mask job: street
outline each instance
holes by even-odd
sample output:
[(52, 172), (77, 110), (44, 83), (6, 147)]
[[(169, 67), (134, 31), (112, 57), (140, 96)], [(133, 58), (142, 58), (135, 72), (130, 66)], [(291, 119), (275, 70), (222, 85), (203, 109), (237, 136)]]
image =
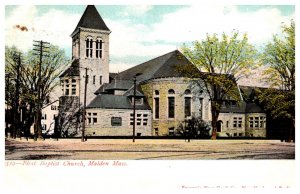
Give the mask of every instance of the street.
[(186, 142), (183, 140), (136, 139), (134, 144), (131, 139), (88, 139), (85, 143), (78, 139), (59, 139), (59, 141), (52, 139), (47, 139), (44, 141), (37, 141), (22, 139), (11, 139), (9, 138), (5, 140), (5, 159), (8, 160), (92, 160), (192, 160), (215, 159), (265, 159), (295, 159), (295, 143), (280, 142), (279, 140), (191, 140), (191, 142)]

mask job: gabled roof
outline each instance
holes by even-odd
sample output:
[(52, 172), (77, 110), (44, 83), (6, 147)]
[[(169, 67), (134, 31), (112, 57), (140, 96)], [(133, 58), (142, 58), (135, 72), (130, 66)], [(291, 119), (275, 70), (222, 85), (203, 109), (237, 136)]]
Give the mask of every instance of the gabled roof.
[(109, 73), (109, 80), (111, 80), (115, 79), (115, 77), (119, 74), (117, 73)]
[(66, 69), (59, 77), (61, 78), (62, 77), (74, 76), (78, 76), (80, 75), (79, 68), (79, 59), (75, 59), (77, 60), (72, 61), (71, 66)]
[(263, 91), (269, 89), (267, 88), (260, 87), (250, 86), (239, 86), (243, 97), (246, 102), (253, 102), (257, 96), (257, 91)]
[[(133, 87), (131, 88), (124, 93), (125, 96), (134, 96), (134, 90), (133, 91), (134, 88)], [(140, 97), (144, 97), (144, 95), (137, 87), (136, 91), (136, 95), (135, 96)]]
[(123, 80), (115, 79), (110, 83), (109, 83), (105, 89), (108, 90), (128, 90), (131, 86), (132, 88), (133, 82), (132, 80)]
[(245, 103), (247, 102), (241, 101), (234, 106), (230, 105), (226, 106), (222, 106), (220, 112), (223, 113), (245, 113), (247, 104)]
[(138, 73), (142, 73), (141, 75), (137, 76), (137, 80), (138, 82), (147, 80), (155, 78), (176, 77), (185, 77), (185, 74), (179, 71), (178, 72), (178, 67), (188, 65), (192, 67), (191, 71), (199, 71), (180, 51), (176, 50), (171, 52), (143, 63), (141, 64), (119, 73), (119, 77), (124, 80), (133, 79), (134, 76)]
[(248, 102), (248, 101), (252, 100), (250, 98), (253, 91), (253, 87), (247, 86), (239, 86), (240, 88), (241, 93), (244, 100)]
[[(133, 109), (133, 106), (127, 96), (117, 95), (102, 94), (97, 96), (96, 96), (87, 107), (88, 108), (94, 108), (113, 109)], [(150, 107), (146, 104), (148, 103), (143, 103), (143, 105), (138, 105), (137, 103), (136, 108), (138, 110), (150, 110)]]
[(111, 83), (106, 83), (101, 86), (100, 87), (94, 94), (99, 95), (97, 94), (104, 93), (109, 93), (109, 91), (116, 90), (123, 90), (125, 91), (131, 88), (132, 86), (133, 88), (133, 80), (120, 80), (116, 78), (115, 79), (110, 82)]
[(113, 80), (108, 83), (102, 85), (94, 94), (98, 95), (99, 94), (107, 93), (111, 93), (112, 90), (123, 90), (125, 91), (133, 87), (133, 80), (120, 80), (116, 75)]
[(80, 27), (94, 29), (101, 30), (110, 31), (108, 27), (106, 25), (104, 21), (98, 12), (95, 6), (93, 5), (88, 5), (85, 10), (80, 20), (72, 34)]
[(259, 106), (255, 103), (247, 103), (246, 110), (247, 113), (264, 113), (264, 110)]
[(96, 95), (101, 94), (103, 93), (103, 94), (107, 93), (106, 88), (109, 84), (110, 83), (106, 83), (102, 84), (99, 88), (99, 90), (98, 88), (94, 94)]

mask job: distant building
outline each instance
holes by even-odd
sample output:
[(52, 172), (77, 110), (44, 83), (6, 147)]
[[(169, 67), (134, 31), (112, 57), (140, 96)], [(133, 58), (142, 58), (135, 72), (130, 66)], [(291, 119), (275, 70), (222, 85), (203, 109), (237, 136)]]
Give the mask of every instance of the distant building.
[(42, 128), (42, 132), (43, 134), (47, 134), (52, 135), (54, 133), (55, 117), (56, 116), (58, 116), (58, 108), (59, 102), (57, 101), (54, 102), (48, 105), (46, 105), (46, 107), (42, 109), (41, 124)]
[[(48, 103), (42, 107), (41, 123), (42, 129), (42, 133), (44, 134), (51, 135), (54, 133), (54, 129), (55, 123), (54, 117), (58, 116), (59, 110), (59, 100), (58, 100), (61, 94), (60, 89), (60, 87), (55, 87), (51, 94), (50, 93), (50, 98), (48, 99)], [(34, 131), (34, 124), (31, 128), (31, 132), (33, 135)]]

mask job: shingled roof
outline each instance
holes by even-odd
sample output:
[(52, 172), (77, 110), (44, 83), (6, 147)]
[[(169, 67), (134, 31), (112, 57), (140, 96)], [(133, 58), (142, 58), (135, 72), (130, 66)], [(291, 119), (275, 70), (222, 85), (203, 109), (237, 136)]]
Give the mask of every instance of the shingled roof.
[(118, 74), (119, 73), (109, 73), (109, 82), (113, 81), (116, 77)]
[(72, 34), (80, 27), (94, 29), (101, 30), (110, 31), (108, 27), (106, 25), (104, 21), (98, 12), (95, 6), (93, 5), (88, 5), (85, 10), (80, 20)]
[(138, 82), (147, 80), (155, 78), (176, 77), (185, 77), (187, 76), (183, 73), (178, 71), (178, 67), (187, 65), (191, 66), (190, 72), (191, 71), (199, 71), (180, 51), (176, 50), (171, 52), (143, 63), (141, 64), (119, 73), (119, 77), (124, 80), (133, 79), (134, 76), (138, 73), (143, 73), (139, 76), (137, 76), (137, 80)]
[[(97, 96), (96, 96), (87, 107), (88, 108), (95, 108), (114, 109), (133, 109), (133, 106), (127, 96), (117, 95), (102, 94)], [(143, 105), (138, 105), (137, 103), (136, 108), (138, 110), (150, 110), (150, 107), (146, 104), (148, 103), (143, 103)]]
[(59, 77), (62, 78), (60, 77), (75, 76), (79, 76), (80, 72), (79, 71), (79, 59), (74, 60), (71, 64), (71, 66), (66, 69)]
[(221, 108), (220, 112), (223, 113), (245, 113), (247, 105), (247, 103), (243, 101), (240, 101), (240, 102), (235, 105), (236, 106), (231, 105), (225, 106), (221, 106)]
[(257, 91), (263, 91), (269, 89), (267, 88), (262, 87), (250, 86), (240, 86), (242, 85), (239, 86), (243, 97), (246, 102), (254, 102), (257, 97)]
[[(134, 87), (132, 87), (123, 94), (126, 96), (134, 96), (134, 91)], [(135, 96), (140, 97), (144, 97), (145, 96), (139, 89), (138, 87), (136, 90), (136, 95)]]
[(111, 83), (106, 83), (101, 86), (100, 87), (94, 94), (99, 95), (97, 94), (103, 93), (107, 93), (108, 91), (115, 90), (123, 90), (125, 91), (129, 89), (133, 86), (133, 81), (131, 80), (123, 80), (115, 79), (110, 82)]
[(127, 90), (133, 85), (133, 81), (131, 80), (125, 80), (115, 79), (110, 83), (109, 83), (105, 89), (108, 90)]
[(110, 84), (109, 83), (106, 83), (102, 84), (99, 88), (99, 89), (95, 90), (97, 91), (93, 93), (96, 95), (101, 94), (105, 94), (109, 92), (106, 91), (106, 87)]
[(247, 113), (264, 113), (264, 111), (260, 106), (255, 103), (247, 103), (246, 110)]

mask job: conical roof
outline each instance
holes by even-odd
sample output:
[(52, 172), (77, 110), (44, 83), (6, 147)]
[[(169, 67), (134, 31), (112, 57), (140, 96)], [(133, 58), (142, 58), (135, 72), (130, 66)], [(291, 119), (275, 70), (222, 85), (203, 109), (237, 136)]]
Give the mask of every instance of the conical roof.
[(88, 5), (85, 10), (81, 18), (72, 34), (80, 27), (94, 29), (101, 30), (110, 31), (108, 27), (106, 25), (104, 21), (98, 12), (95, 6), (93, 5)]

